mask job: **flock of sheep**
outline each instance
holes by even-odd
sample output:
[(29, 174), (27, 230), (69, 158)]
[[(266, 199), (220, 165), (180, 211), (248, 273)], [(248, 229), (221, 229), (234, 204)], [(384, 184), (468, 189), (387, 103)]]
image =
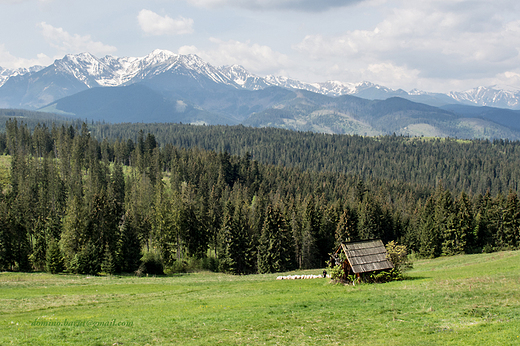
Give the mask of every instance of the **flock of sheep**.
[[(323, 278), (326, 276), (322, 275), (290, 275), (286, 276), (279, 276), (275, 279), (278, 280), (286, 280), (305, 279), (312, 279)], [(329, 278), (331, 277), (327, 273), (326, 277)]]

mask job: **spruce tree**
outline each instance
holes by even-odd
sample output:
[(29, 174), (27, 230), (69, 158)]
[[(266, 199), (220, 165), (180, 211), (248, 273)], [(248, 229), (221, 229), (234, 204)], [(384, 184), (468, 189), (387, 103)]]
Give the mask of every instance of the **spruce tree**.
[(336, 248), (340, 246), (341, 242), (349, 241), (353, 241), (357, 240), (356, 223), (355, 213), (351, 211), (347, 206), (341, 215), (336, 228), (335, 233), (335, 243), (334, 245)]
[(294, 256), (294, 251), (292, 245), (291, 233), (287, 226), (279, 207), (269, 205), (266, 211), (264, 223), (259, 243), (258, 260), (258, 271), (261, 273), (267, 273), (284, 271), (292, 269), (292, 265)]
[(378, 201), (371, 194), (367, 193), (364, 198), (363, 202), (359, 206), (358, 230), (359, 238), (362, 240), (374, 239), (381, 238), (383, 234), (382, 223), (382, 219), (383, 215), (381, 207)]
[(484, 195), (477, 196), (476, 203), (475, 228), (474, 226), (473, 235), (475, 250), (477, 252), (489, 252), (493, 250), (494, 244), (493, 234), (495, 234), (492, 220), (495, 207), (489, 191)]
[(69, 270), (73, 266), (72, 261), (84, 245), (87, 238), (85, 222), (86, 216), (83, 205), (82, 200), (76, 196), (71, 196), (68, 201), (63, 223), (63, 230), (61, 236), (60, 243), (65, 260), (65, 265)]
[(8, 205), (6, 200), (0, 200), (0, 269), (3, 270), (11, 269), (13, 262), (13, 256), (12, 258), (13, 250), (12, 236), (11, 229), (9, 219), (8, 209)]
[(510, 191), (507, 197), (505, 204), (503, 204), (501, 223), (497, 235), (497, 244), (504, 249), (516, 249), (520, 243), (520, 203), (518, 199), (518, 195), (514, 192)]
[(419, 251), (421, 255), (431, 258), (439, 256), (441, 252), (441, 237), (435, 218), (435, 200), (431, 195), (427, 200), (423, 208), (423, 210), (420, 216), (419, 227), (418, 231)]
[(218, 239), (218, 251), (219, 267), (219, 271), (225, 272), (229, 272), (233, 273), (236, 267), (234, 252), (234, 245), (235, 239), (233, 239), (234, 234), (233, 225), (233, 219), (234, 209), (232, 204), (228, 201), (224, 208), (224, 212), (222, 220), (222, 224), (219, 232)]
[(45, 223), (39, 218), (36, 220), (32, 236), (32, 251), (29, 257), (32, 265), (35, 270), (40, 271), (45, 270), (46, 258), (46, 254), (48, 245), (46, 240)]
[(473, 231), (475, 226), (474, 222), (473, 207), (467, 195), (463, 191), (460, 196), (456, 202), (456, 213), (455, 226), (457, 230), (456, 253), (469, 253), (474, 247), (474, 242)]
[(189, 255), (197, 258), (201, 258), (205, 257), (208, 246), (209, 235), (207, 231), (203, 226), (201, 219), (205, 216), (201, 215), (198, 215), (197, 204), (197, 198), (195, 189), (189, 184), (181, 184), (181, 198), (184, 220), (183, 220), (187, 251), (188, 251)]
[(117, 261), (116, 256), (107, 244), (105, 248), (105, 251), (103, 255), (103, 261), (101, 264), (101, 271), (105, 273), (105, 274), (109, 274), (111, 275), (116, 273), (117, 269)]
[(45, 267), (47, 272), (54, 274), (62, 272), (64, 268), (64, 263), (63, 256), (58, 243), (54, 238), (51, 238), (48, 244), (46, 255), (46, 265)]
[(321, 221), (320, 216), (321, 216), (315, 204), (312, 194), (308, 199), (305, 208), (302, 223), (301, 246), (301, 267), (306, 269), (319, 267), (320, 262), (319, 253), (319, 249), (317, 245), (317, 238)]
[(128, 219), (132, 218), (129, 214), (125, 214), (122, 219), (121, 223), (119, 226), (119, 231), (115, 254), (116, 260), (116, 272), (133, 272), (137, 270), (139, 266), (139, 261), (141, 249), (137, 232), (133, 227), (133, 223)]
[(452, 198), (451, 192), (449, 190), (445, 190), (443, 194), (441, 194), (437, 200), (435, 213), (436, 221), (436, 225), (440, 232), (442, 241), (441, 250), (443, 255), (451, 255), (460, 253), (460, 247), (464, 248), (465, 244), (465, 239), (461, 239), (456, 223), (456, 206)]

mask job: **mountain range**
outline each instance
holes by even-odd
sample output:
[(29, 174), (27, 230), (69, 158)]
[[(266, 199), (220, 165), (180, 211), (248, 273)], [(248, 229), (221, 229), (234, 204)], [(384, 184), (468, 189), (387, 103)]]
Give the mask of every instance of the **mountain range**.
[(331, 133), (353, 133), (371, 135), (391, 133), (432, 136), (449, 136), (465, 138), (520, 138), (520, 92), (489, 87), (481, 87), (465, 92), (431, 93), (415, 90), (408, 92), (401, 89), (395, 90), (368, 82), (356, 83), (344, 83), (332, 81), (321, 83), (307, 83), (288, 78), (272, 76), (260, 77), (237, 65), (215, 67), (194, 55), (180, 55), (164, 50), (156, 50), (144, 57), (136, 58), (129, 57), (119, 58), (108, 56), (98, 58), (89, 53), (65, 56), (47, 67), (37, 66), (27, 69), (9, 70), (0, 68), (0, 108), (18, 108), (58, 113), (74, 117), (113, 122), (182, 122), (198, 124), (241, 124), (253, 126), (272, 126)]

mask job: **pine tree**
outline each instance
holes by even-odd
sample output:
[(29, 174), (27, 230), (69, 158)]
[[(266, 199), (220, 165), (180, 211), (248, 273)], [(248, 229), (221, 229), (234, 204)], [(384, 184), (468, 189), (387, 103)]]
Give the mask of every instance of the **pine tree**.
[(266, 211), (264, 223), (259, 243), (258, 260), (258, 271), (261, 273), (267, 273), (284, 271), (292, 269), (292, 265), (294, 256), (294, 251), (292, 247), (291, 237), (291, 233), (287, 226), (279, 207), (269, 205)]
[(110, 182), (108, 186), (108, 199), (114, 203), (114, 211), (116, 215), (120, 219), (124, 213), (125, 191), (125, 183), (122, 164), (116, 163), (113, 167), (110, 177)]
[(232, 223), (233, 234), (232, 255), (234, 258), (235, 268), (234, 272), (238, 274), (243, 274), (247, 273), (247, 268), (246, 257), (249, 249), (248, 247), (247, 236), (249, 231), (246, 207), (239, 199), (236, 202)]
[(296, 266), (301, 269), (303, 266), (303, 256), (302, 258), (303, 251), (302, 247), (303, 241), (303, 236), (304, 222), (303, 224), (304, 213), (302, 204), (300, 200), (296, 200), (288, 206), (288, 210), (289, 220), (292, 232), (292, 238), (295, 255)]
[(14, 269), (20, 271), (30, 271), (31, 269), (30, 257), (31, 251), (30, 237), (26, 227), (28, 223), (25, 217), (26, 211), (23, 205), (24, 203), (23, 198), (19, 198), (18, 195), (11, 205), (8, 217), (8, 229), (10, 229), (12, 244), (11, 246)]
[[(148, 247), (160, 249), (162, 260), (167, 264), (170, 264), (177, 260), (181, 260), (183, 258), (186, 234), (186, 218), (182, 201), (177, 192), (165, 187), (161, 184), (157, 184), (155, 194), (156, 194), (151, 216), (151, 230), (147, 244)], [(146, 249), (149, 253), (149, 248)]]
[(85, 244), (87, 238), (85, 222), (85, 214), (82, 200), (76, 196), (72, 196), (68, 201), (63, 223), (63, 230), (60, 241), (61, 248), (63, 249), (63, 253), (65, 260), (65, 266), (69, 269), (71, 268), (73, 259)]
[(247, 245), (246, 260), (247, 273), (254, 273), (258, 272), (257, 263), (258, 265), (258, 255), (259, 241), (262, 233), (262, 229), (265, 216), (266, 200), (263, 195), (254, 195), (248, 208), (249, 214), (248, 218), (249, 222), (248, 228), (249, 232), (246, 236)]
[(139, 266), (139, 261), (141, 249), (138, 237), (137, 231), (132, 227), (133, 223), (128, 219), (132, 217), (126, 213), (122, 219), (121, 223), (119, 226), (119, 233), (116, 248), (116, 272), (133, 272), (137, 270)]
[(420, 215), (419, 228), (419, 234), (418, 238), (419, 244), (419, 251), (421, 255), (431, 258), (439, 256), (441, 252), (441, 235), (435, 221), (435, 200), (431, 195), (427, 200), (423, 208), (422, 214)]
[(149, 251), (150, 243), (150, 234), (152, 227), (151, 223), (153, 218), (152, 211), (153, 213), (154, 195), (155, 191), (150, 182), (149, 178), (144, 174), (140, 174), (134, 170), (133, 173), (128, 176), (128, 183), (125, 185), (127, 190), (125, 193), (125, 209), (128, 216), (129, 225), (136, 231), (141, 245)]
[(53, 238), (51, 238), (48, 244), (46, 255), (46, 271), (54, 274), (62, 272), (64, 268), (63, 257), (58, 242)]
[(197, 207), (196, 203), (197, 201), (196, 192), (190, 184), (181, 184), (181, 197), (184, 221), (183, 221), (185, 232), (186, 244), (189, 255), (198, 258), (202, 258), (206, 256), (206, 252), (208, 248), (208, 242), (209, 236), (201, 222), (202, 216), (197, 215)]
[(301, 254), (301, 267), (306, 269), (319, 267), (320, 264), (319, 251), (317, 244), (317, 237), (321, 221), (320, 214), (315, 204), (313, 196), (311, 196), (307, 201), (302, 222)]
[(233, 247), (234, 241), (233, 237), (234, 233), (232, 228), (233, 226), (233, 216), (234, 210), (232, 204), (228, 201), (224, 208), (224, 212), (222, 220), (222, 224), (219, 233), (218, 237), (219, 271), (226, 272), (234, 272), (236, 265), (235, 259), (233, 251), (234, 249)]
[(357, 240), (356, 223), (355, 213), (353, 212), (347, 207), (341, 215), (335, 231), (335, 243), (334, 245), (336, 248), (340, 246), (341, 242), (349, 241), (353, 241)]
[(518, 195), (511, 190), (508, 195), (502, 211), (502, 223), (501, 223), (497, 233), (497, 244), (504, 249), (516, 249), (520, 241), (520, 203), (518, 200)]
[(12, 256), (13, 254), (13, 245), (12, 232), (9, 220), (8, 205), (6, 200), (0, 200), (0, 269), (3, 270), (11, 269), (14, 260)]
[(80, 274), (86, 274), (97, 275), (101, 270), (101, 264), (103, 260), (103, 251), (90, 240), (81, 248), (79, 252), (75, 254), (73, 259), (71, 262), (69, 270), (75, 273)]
[(456, 214), (457, 216), (456, 206), (453, 201), (451, 193), (449, 190), (445, 190), (443, 194), (441, 194), (437, 200), (435, 214), (436, 227), (438, 228), (441, 235), (442, 242), (441, 249), (443, 255), (451, 255), (461, 253), (461, 248), (463, 250), (466, 244), (466, 239), (462, 239), (462, 236), (457, 228)]
[(334, 251), (335, 237), (335, 232), (337, 228), (339, 222), (338, 207), (334, 204), (330, 204), (327, 208), (324, 200), (320, 209), (321, 215), (320, 220), (320, 226), (318, 234), (317, 244), (319, 255), (320, 266), (325, 267), (327, 262), (330, 257), (330, 253)]
[(467, 195), (463, 191), (459, 198), (456, 202), (456, 209), (457, 213), (456, 215), (455, 226), (457, 230), (457, 235), (456, 244), (455, 248), (457, 253), (469, 253), (474, 246), (473, 230), (475, 226), (474, 223), (473, 207), (472, 206)]
[(105, 248), (105, 251), (103, 257), (103, 261), (101, 264), (101, 271), (107, 274), (115, 274), (117, 270), (117, 263), (116, 257), (113, 252), (107, 244)]
[(219, 267), (221, 271), (228, 272), (235, 274), (245, 274), (248, 270), (246, 260), (247, 253), (249, 249), (247, 239), (249, 231), (246, 207), (244, 203), (239, 198), (235, 198), (235, 206), (229, 200), (224, 209), (223, 223), (220, 234)]
[(364, 199), (359, 208), (358, 216), (358, 233), (361, 240), (375, 239), (379, 238), (383, 235), (382, 222), (382, 217), (383, 215), (381, 207), (378, 201), (370, 194), (366, 194)]
[(46, 236), (46, 228), (43, 220), (39, 216), (35, 223), (35, 225), (32, 234), (32, 251), (29, 258), (34, 269), (38, 271), (45, 270), (47, 245)]
[(107, 256), (105, 255), (107, 251), (111, 251), (111, 256), (115, 257), (116, 245), (119, 231), (118, 226), (120, 218), (115, 212), (115, 202), (109, 201), (103, 189), (99, 194), (95, 194), (92, 198), (86, 218), (87, 219), (85, 232), (86, 238), (92, 249), (89, 249), (90, 253), (95, 253), (97, 256), (93, 259), (96, 268), (100, 268), (103, 261)]
[(209, 196), (208, 205), (207, 218), (208, 222), (207, 226), (208, 232), (208, 242), (211, 244), (214, 251), (215, 257), (217, 257), (218, 249), (217, 251), (218, 243), (218, 238), (221, 222), (221, 218), (223, 213), (222, 208), (220, 201), (220, 193), (213, 185)]

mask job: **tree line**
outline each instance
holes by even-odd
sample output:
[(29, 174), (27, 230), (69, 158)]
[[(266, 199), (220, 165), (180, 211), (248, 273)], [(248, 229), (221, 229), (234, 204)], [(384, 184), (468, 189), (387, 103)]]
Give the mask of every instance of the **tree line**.
[(226, 151), (233, 155), (243, 156), (248, 151), (259, 163), (295, 167), (305, 170), (333, 172), (355, 174), (364, 179), (388, 179), (436, 187), (437, 181), (442, 180), (445, 187), (458, 194), (463, 191), (473, 194), (484, 193), (488, 190), (494, 195), (500, 192), (512, 190), (519, 193), (520, 169), (520, 142), (503, 139), (484, 140), (460, 140), (452, 138), (421, 138), (391, 135), (376, 137), (370, 137), (355, 135), (336, 135), (308, 132), (291, 131), (275, 128), (253, 128), (241, 126), (199, 126), (184, 124), (107, 124), (95, 123), (90, 126), (93, 136), (99, 139), (108, 138), (113, 139), (124, 138), (136, 140), (140, 129), (152, 134), (161, 143), (187, 148), (197, 147), (208, 150)]
[[(323, 267), (334, 249), (341, 241), (380, 238), (386, 243), (394, 239), (419, 255), (429, 257), (517, 248), (520, 240), (520, 204), (515, 190), (472, 194), (459, 187), (456, 194), (441, 181), (435, 186), (408, 181), (332, 171), (304, 169), (299, 167), (260, 163), (248, 152), (238, 155), (194, 147), (186, 148), (159, 141), (155, 135), (141, 130), (132, 138), (96, 138), (87, 125), (36, 125), (32, 130), (22, 123), (7, 121), (5, 132), (0, 137), (10, 160), (10, 175), (0, 194), (0, 270), (44, 270), (94, 274), (99, 273), (135, 272), (150, 256), (172, 268), (190, 259), (206, 260), (214, 270), (239, 274), (274, 272), (294, 269)], [(221, 141), (233, 143), (237, 132), (222, 134)], [(321, 149), (309, 145), (310, 157), (319, 155)], [(310, 134), (301, 134), (301, 143)], [(450, 144), (463, 146), (468, 144), (455, 142)], [(502, 179), (498, 170), (495, 178)]]
[[(155, 139), (163, 145), (170, 144), (176, 147), (197, 148), (242, 156), (249, 152), (252, 159), (264, 164), (299, 168), (304, 171), (329, 172), (352, 174), (368, 180), (377, 179), (393, 180), (428, 186), (436, 186), (439, 181), (456, 195), (464, 191), (470, 194), (484, 194), (489, 190), (491, 194), (506, 193), (510, 190), (520, 193), (520, 142), (502, 139), (486, 140), (459, 140), (451, 138), (421, 138), (391, 135), (376, 137), (370, 137), (354, 135), (333, 135), (309, 132), (299, 132), (273, 128), (253, 128), (241, 126), (198, 126), (186, 124), (149, 124), (137, 123), (111, 124), (99, 122), (90, 122), (89, 127), (90, 134), (99, 140), (117, 141), (123, 139), (136, 142), (140, 131), (153, 135)], [(15, 110), (5, 110), (4, 118), (12, 114), (22, 114), (32, 129), (36, 128), (37, 122), (54, 122), (59, 126), (66, 123), (66, 119), (48, 121), (50, 116), (44, 114), (21, 113)], [(0, 152), (6, 151), (5, 135), (0, 134)], [(81, 122), (77, 120), (71, 123), (75, 127), (81, 127)], [(3, 116), (0, 109), (0, 121)]]

